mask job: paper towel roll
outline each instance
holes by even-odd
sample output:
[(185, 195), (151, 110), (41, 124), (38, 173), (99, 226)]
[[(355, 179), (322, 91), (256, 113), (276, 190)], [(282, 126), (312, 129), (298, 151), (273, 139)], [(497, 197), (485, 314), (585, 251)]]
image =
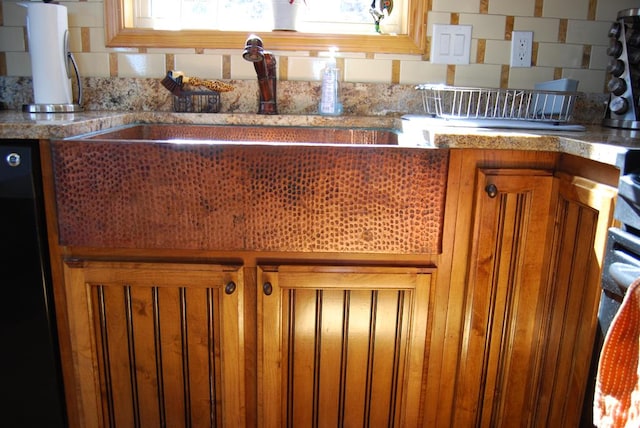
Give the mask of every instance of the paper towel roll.
[(67, 56), (67, 40), (68, 26), (67, 9), (64, 5), (40, 2), (22, 2), (18, 4), (27, 8), (27, 26), (34, 94), (34, 100), (36, 104), (69, 104), (73, 103), (71, 81), (68, 71)]

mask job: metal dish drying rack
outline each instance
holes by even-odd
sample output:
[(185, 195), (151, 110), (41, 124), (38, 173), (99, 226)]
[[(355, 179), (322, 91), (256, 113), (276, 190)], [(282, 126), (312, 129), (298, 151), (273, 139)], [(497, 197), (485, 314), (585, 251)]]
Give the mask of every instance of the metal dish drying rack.
[(415, 87), (421, 92), (425, 111), (428, 115), (448, 119), (490, 119), (536, 121), (542, 122), (565, 123), (570, 119), (577, 96), (576, 92), (511, 89), (474, 88), (427, 84), (422, 84)]

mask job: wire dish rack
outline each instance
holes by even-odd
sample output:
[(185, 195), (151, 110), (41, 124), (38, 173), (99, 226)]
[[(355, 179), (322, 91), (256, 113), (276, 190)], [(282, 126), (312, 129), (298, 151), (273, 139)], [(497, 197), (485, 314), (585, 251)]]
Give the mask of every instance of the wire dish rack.
[(444, 85), (422, 84), (415, 87), (422, 93), (424, 109), (426, 113), (433, 116), (450, 119), (499, 119), (554, 122), (558, 123), (566, 122), (570, 119), (577, 96), (576, 92), (569, 92), (534, 90), (477, 88), (448, 86)]

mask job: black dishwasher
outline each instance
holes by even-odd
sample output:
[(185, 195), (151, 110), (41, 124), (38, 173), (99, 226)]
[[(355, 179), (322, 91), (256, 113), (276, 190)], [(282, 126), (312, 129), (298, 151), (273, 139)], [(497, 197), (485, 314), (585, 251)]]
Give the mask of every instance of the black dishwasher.
[(37, 141), (25, 140), (0, 140), (0, 347), (0, 425), (8, 427), (63, 427), (67, 425), (51, 286), (44, 215), (38, 145)]

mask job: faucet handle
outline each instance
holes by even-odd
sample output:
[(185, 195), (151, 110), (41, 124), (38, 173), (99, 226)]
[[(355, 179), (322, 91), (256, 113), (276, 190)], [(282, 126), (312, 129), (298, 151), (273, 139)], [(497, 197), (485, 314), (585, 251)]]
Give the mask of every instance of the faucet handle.
[(243, 58), (248, 61), (252, 62), (256, 62), (261, 61), (264, 59), (263, 43), (261, 38), (255, 34), (251, 34), (247, 39), (245, 43), (245, 47), (243, 51)]

